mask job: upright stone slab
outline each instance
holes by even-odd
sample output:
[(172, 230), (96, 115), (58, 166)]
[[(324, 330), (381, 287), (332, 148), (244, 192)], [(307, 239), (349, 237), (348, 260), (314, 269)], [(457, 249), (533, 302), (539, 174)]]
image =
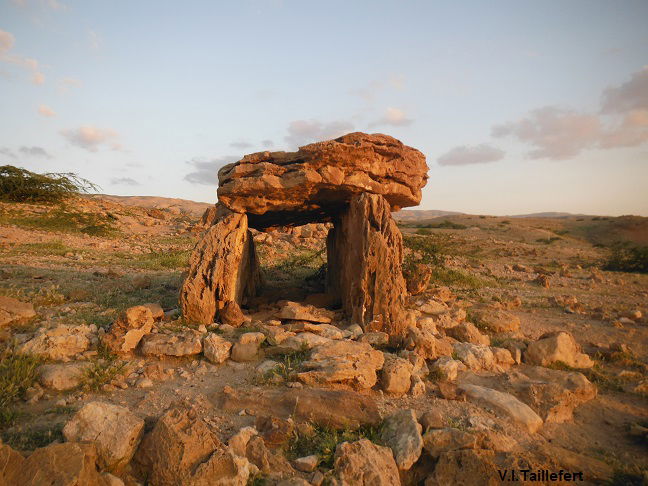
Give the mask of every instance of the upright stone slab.
[(328, 268), (332, 270), (329, 276), (329, 292), (339, 293), (344, 310), (354, 323), (361, 324), (366, 331), (384, 331), (391, 335), (400, 335), (405, 331), (404, 308), (404, 297), (406, 293), (406, 285), (402, 273), (403, 246), (401, 233), (391, 215), (391, 207), (382, 195), (364, 193), (352, 198), (347, 210), (335, 223), (328, 241)]
[(222, 208), (219, 217), (205, 233), (202, 239), (194, 249), (189, 262), (189, 272), (181, 290), (180, 299), (184, 317), (190, 321), (206, 324), (214, 322), (227, 302), (234, 301), (241, 305), (248, 296), (254, 295), (260, 282), (260, 276), (253, 238), (248, 228), (247, 215), (233, 212)]

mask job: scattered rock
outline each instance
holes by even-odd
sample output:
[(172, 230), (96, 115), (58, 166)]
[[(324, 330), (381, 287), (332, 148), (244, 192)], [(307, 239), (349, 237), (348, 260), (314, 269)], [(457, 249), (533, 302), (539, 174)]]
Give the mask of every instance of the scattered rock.
[(36, 316), (36, 313), (32, 303), (23, 302), (13, 298), (4, 296), (0, 296), (0, 327), (11, 324), (26, 322)]
[(199, 463), (194, 473), (185, 481), (172, 484), (186, 484), (189, 486), (247, 486), (249, 478), (259, 470), (249, 462), (247, 458), (233, 454), (231, 451), (219, 449), (214, 452), (205, 462)]
[(385, 353), (385, 359), (383, 367), (381, 371), (381, 386), (384, 391), (390, 394), (397, 395), (401, 395), (405, 394), (410, 390), (413, 365), (407, 360)]
[(574, 368), (591, 368), (594, 364), (587, 354), (580, 352), (580, 348), (572, 336), (568, 333), (563, 331), (542, 336), (539, 340), (529, 344), (524, 354), (524, 359), (527, 363), (544, 366), (559, 362), (563, 363)]
[(350, 341), (333, 341), (314, 347), (309, 360), (303, 363), (303, 367), (306, 371), (297, 374), (297, 378), (302, 382), (308, 384), (341, 383), (360, 388), (370, 388), (374, 386), (377, 380), (376, 371), (381, 368), (384, 362), (383, 352), (374, 350), (369, 344)]
[(190, 329), (185, 331), (177, 333), (163, 333), (149, 334), (143, 337), (140, 348), (143, 355), (161, 355), (174, 356), (178, 357), (199, 354), (202, 350), (202, 334), (196, 331)]
[(287, 331), (296, 333), (307, 332), (313, 333), (324, 337), (330, 339), (338, 340), (344, 337), (342, 330), (330, 324), (315, 324), (308, 321), (294, 321), (296, 322), (288, 323), (282, 327)]
[(451, 328), (446, 328), (446, 334), (460, 341), (479, 345), (490, 346), (490, 337), (479, 332), (479, 331), (475, 325), (469, 322), (464, 322)]
[(514, 332), (520, 330), (520, 319), (513, 314), (504, 310), (483, 306), (476, 306), (470, 310), (471, 319), (475, 321), (478, 325), (482, 326), (491, 332), (496, 333)]
[(369, 332), (359, 336), (357, 340), (359, 342), (367, 343), (374, 347), (379, 347), (386, 346), (389, 341), (389, 334), (382, 332)]
[(245, 333), (240, 336), (239, 340), (232, 348), (230, 358), (236, 362), (246, 362), (258, 360), (261, 343), (265, 340), (265, 334), (258, 332), (253, 332), (251, 333)]
[(60, 391), (69, 390), (79, 386), (84, 376), (85, 370), (89, 367), (89, 363), (69, 363), (67, 364), (51, 364), (41, 365), (38, 370), (40, 384), (45, 387)]
[(455, 381), (461, 368), (465, 368), (461, 362), (457, 360), (453, 359), (449, 357), (441, 357), (434, 362), (431, 366), (431, 370), (438, 370), (444, 380), (449, 381)]
[(308, 321), (318, 323), (330, 323), (332, 320), (332, 313), (324, 309), (318, 308), (312, 305), (305, 305), (295, 302), (289, 301), (285, 301), (276, 316), (278, 319), (287, 320)]
[(102, 338), (102, 342), (112, 351), (116, 353), (127, 353), (135, 349), (143, 337), (151, 332), (154, 322), (154, 317), (150, 306), (155, 304), (149, 304), (129, 308), (112, 324), (109, 330)]
[(475, 434), (454, 428), (435, 428), (427, 431), (423, 436), (423, 446), (425, 450), (433, 459), (437, 459), (440, 455), (446, 452), (464, 449), (475, 449), (477, 446), (477, 438)]
[(203, 354), (209, 361), (215, 364), (223, 363), (230, 355), (230, 351), (232, 347), (232, 343), (222, 338), (214, 333), (208, 333), (203, 340)]
[(40, 356), (52, 360), (61, 360), (70, 358), (87, 350), (96, 338), (94, 331), (89, 325), (59, 325), (51, 329), (43, 328), (39, 329), (34, 337), (18, 347), (17, 351), (22, 354), (30, 354)]
[(381, 439), (387, 446), (391, 448), (397, 465), (400, 470), (409, 470), (412, 466), (420, 457), (423, 446), (423, 440), (421, 435), (422, 427), (418, 422), (414, 410), (410, 409), (399, 411), (390, 416), (384, 421), (381, 433)]
[(130, 412), (127, 408), (103, 402), (90, 402), (83, 406), (64, 427), (63, 434), (68, 442), (93, 441), (97, 448), (99, 463), (102, 469), (118, 469), (130, 462), (142, 437), (144, 428), (144, 421)]
[(310, 472), (314, 471), (317, 466), (319, 461), (317, 455), (312, 455), (308, 456), (302, 457), (296, 459), (292, 461), (294, 468), (300, 471), (305, 472)]
[(335, 474), (343, 484), (363, 486), (400, 486), (401, 484), (397, 465), (390, 449), (386, 447), (379, 446), (366, 439), (363, 439), (353, 443), (347, 442), (337, 445), (334, 462)]

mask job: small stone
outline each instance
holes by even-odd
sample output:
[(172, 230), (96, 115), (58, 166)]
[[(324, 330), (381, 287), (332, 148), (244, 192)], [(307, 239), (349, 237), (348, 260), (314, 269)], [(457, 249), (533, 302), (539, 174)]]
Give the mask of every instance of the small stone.
[(292, 463), (295, 468), (296, 469), (302, 472), (312, 472), (317, 466), (319, 461), (317, 455), (310, 455), (308, 456), (302, 457), (295, 459)]
[(137, 380), (135, 386), (138, 388), (148, 388), (153, 387), (154, 384), (152, 380), (146, 377), (142, 377)]

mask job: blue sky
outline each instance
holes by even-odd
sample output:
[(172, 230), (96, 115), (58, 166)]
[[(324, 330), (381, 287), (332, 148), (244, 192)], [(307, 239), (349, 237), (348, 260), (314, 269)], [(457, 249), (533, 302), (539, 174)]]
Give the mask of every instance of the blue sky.
[(106, 193), (179, 197), (202, 201), (216, 201), (216, 168), (247, 153), (263, 150), (284, 150), (351, 131), (388, 133), (427, 155), (430, 178), (420, 208), (455, 210), (483, 214), (512, 214), (542, 211), (565, 211), (598, 214), (648, 214), (648, 1), (494, 1), (490, 2), (374, 1), (144, 1), (0, 0), (0, 164), (15, 164), (37, 171), (72, 171), (98, 183)]

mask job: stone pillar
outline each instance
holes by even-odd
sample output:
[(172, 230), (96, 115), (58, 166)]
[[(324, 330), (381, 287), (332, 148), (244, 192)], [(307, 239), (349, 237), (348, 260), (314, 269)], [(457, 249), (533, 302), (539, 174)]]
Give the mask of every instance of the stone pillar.
[(242, 305), (246, 297), (254, 295), (260, 283), (260, 275), (253, 238), (248, 228), (247, 214), (234, 213), (221, 207), (217, 220), (205, 233), (202, 239), (195, 247), (190, 258), (188, 275), (183, 284), (180, 295), (180, 300), (184, 317), (189, 321), (204, 324), (213, 323), (217, 318), (219, 312), (230, 300)]
[(392, 335), (401, 335), (405, 331), (404, 298), (406, 294), (406, 285), (402, 273), (403, 246), (401, 233), (391, 215), (391, 207), (382, 195), (363, 193), (352, 198), (348, 208), (334, 224), (327, 240), (329, 277), (328, 282), (328, 291), (334, 295), (339, 295), (345, 312), (352, 322), (360, 325), (367, 331), (382, 331)]

